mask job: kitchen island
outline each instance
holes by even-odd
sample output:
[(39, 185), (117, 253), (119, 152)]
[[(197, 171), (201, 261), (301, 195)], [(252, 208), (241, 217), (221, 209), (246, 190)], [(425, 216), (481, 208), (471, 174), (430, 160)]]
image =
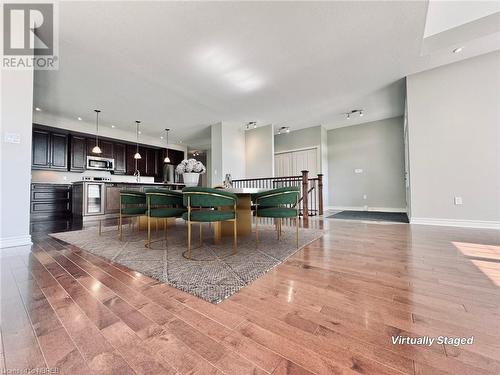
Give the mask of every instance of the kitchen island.
[(120, 190), (130, 190), (143, 191), (148, 188), (157, 188), (180, 189), (185, 185), (177, 183), (145, 182), (119, 182), (94, 180), (92, 181), (81, 181), (73, 182), (72, 197), (72, 213), (74, 218), (85, 221), (98, 220), (117, 217), (120, 210)]

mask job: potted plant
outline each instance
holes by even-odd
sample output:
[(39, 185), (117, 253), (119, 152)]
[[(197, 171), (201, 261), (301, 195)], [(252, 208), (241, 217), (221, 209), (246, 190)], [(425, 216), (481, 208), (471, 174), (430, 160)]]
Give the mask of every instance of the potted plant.
[(197, 186), (199, 179), (199, 175), (206, 173), (206, 169), (204, 165), (199, 161), (193, 158), (189, 159), (184, 159), (176, 168), (176, 172), (183, 175), (183, 180), (186, 187), (190, 187)]

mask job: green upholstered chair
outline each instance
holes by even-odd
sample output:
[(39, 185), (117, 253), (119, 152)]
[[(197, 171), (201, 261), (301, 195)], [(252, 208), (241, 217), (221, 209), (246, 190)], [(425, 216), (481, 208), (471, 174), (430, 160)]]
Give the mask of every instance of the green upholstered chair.
[(299, 246), (299, 203), (300, 188), (295, 186), (290, 186), (271, 190), (253, 195), (252, 199), (253, 199), (255, 206), (256, 228), (256, 246), (258, 247), (259, 241), (258, 226), (259, 218), (273, 218), (277, 220), (277, 227), (278, 239), (281, 239), (282, 233), (282, 219), (287, 218), (295, 218), (296, 222), (296, 246)]
[(187, 221), (188, 229), (188, 253), (187, 258), (191, 260), (191, 227), (193, 222), (200, 222), (200, 241), (201, 239), (202, 223), (211, 222), (233, 221), (234, 225), (233, 228), (234, 232), (233, 241), (233, 254), (236, 254), (237, 244), (237, 221), (236, 208), (238, 199), (235, 194), (218, 189), (198, 187), (187, 187), (182, 190), (184, 203), (187, 208), (187, 212), (182, 215), (183, 219)]
[(145, 190), (147, 205), (148, 231), (146, 247), (151, 248), (151, 218), (164, 219), (164, 239), (166, 244), (167, 238), (167, 218), (177, 218), (182, 216), (182, 214), (186, 212), (186, 208), (183, 207), (183, 196), (181, 192), (166, 189), (150, 188)]
[(120, 190), (120, 201), (119, 224), (119, 239), (122, 240), (123, 236), (123, 218), (130, 218), (142, 216), (146, 214), (147, 208), (146, 201), (146, 197), (145, 193), (139, 191), (133, 190)]

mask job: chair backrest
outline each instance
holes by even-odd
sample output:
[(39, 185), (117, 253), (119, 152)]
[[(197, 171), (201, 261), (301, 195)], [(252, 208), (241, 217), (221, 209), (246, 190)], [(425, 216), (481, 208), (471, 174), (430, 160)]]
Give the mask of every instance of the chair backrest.
[(131, 190), (121, 190), (120, 193), (120, 200), (121, 204), (146, 204), (146, 197), (145, 193), (139, 191)]
[(149, 188), (145, 190), (146, 196), (148, 200), (150, 205), (156, 205), (177, 206), (183, 206), (183, 193), (176, 191), (167, 189), (153, 188)]
[(300, 193), (300, 188), (295, 186), (289, 186), (268, 191), (256, 194), (254, 197), (254, 202), (260, 206), (264, 206), (268, 207), (286, 205), (291, 204), (295, 204), (298, 202)]
[(236, 204), (238, 200), (237, 196), (233, 193), (218, 189), (198, 187), (187, 187), (182, 190), (184, 201), (185, 206), (209, 208), (225, 206), (232, 206)]

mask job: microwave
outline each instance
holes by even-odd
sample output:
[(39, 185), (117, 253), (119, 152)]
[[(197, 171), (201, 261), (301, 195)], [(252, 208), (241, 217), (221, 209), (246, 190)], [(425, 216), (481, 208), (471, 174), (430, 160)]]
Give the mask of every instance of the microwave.
[(114, 159), (110, 158), (105, 158), (94, 156), (87, 156), (87, 158), (86, 169), (95, 170), (115, 171), (114, 170)]

